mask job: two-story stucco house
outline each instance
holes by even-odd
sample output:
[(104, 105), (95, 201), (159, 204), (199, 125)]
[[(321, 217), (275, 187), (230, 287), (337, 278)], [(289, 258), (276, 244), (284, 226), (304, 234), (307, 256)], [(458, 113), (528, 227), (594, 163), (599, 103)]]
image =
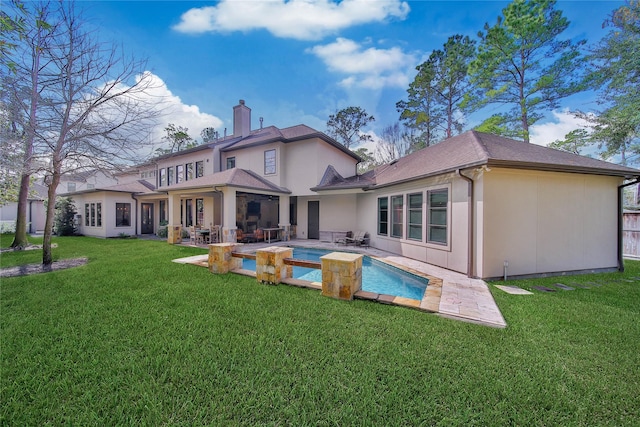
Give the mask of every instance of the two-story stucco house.
[(284, 238), (315, 239), (332, 235), (323, 231), (367, 230), (371, 246), (481, 278), (501, 277), (506, 267), (510, 276), (614, 269), (620, 267), (620, 192), (625, 180), (640, 178), (638, 170), (488, 134), (469, 131), (358, 176), (357, 172), (358, 156), (323, 133), (302, 125), (281, 129), (272, 126), (251, 130), (251, 111), (242, 100), (234, 109), (233, 134), (212, 143), (162, 156), (117, 177), (120, 184), (73, 194), (79, 213), (82, 234), (102, 237), (154, 233), (162, 223), (175, 230), (193, 225), (220, 225), (224, 241), (235, 241), (237, 229), (246, 233), (258, 229), (280, 229)]

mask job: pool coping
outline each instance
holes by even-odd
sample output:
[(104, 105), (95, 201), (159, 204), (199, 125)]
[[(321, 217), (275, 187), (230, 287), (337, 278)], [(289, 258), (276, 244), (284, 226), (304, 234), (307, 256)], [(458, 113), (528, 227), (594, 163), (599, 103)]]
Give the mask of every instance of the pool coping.
[[(354, 295), (355, 299), (367, 300), (432, 313), (442, 317), (497, 328), (505, 328), (507, 324), (494, 300), (487, 283), (480, 279), (472, 279), (463, 274), (373, 248), (351, 247), (316, 241), (310, 242), (297, 240), (286, 242), (272, 242), (270, 246), (285, 246), (324, 249), (345, 252), (353, 252), (367, 255), (376, 260), (429, 280), (425, 293), (422, 300), (373, 293), (360, 290)], [(321, 283), (292, 278), (283, 280), (284, 284), (308, 289), (321, 290)], [(173, 260), (175, 262), (207, 267), (208, 254)], [(231, 272), (256, 278), (254, 271), (238, 269)], [(254, 250), (264, 246), (259, 244), (245, 244), (245, 250)]]

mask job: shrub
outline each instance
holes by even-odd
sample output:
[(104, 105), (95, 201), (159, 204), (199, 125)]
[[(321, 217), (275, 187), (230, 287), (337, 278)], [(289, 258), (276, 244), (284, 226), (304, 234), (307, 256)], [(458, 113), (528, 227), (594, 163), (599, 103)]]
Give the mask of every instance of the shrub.
[(72, 198), (68, 197), (64, 198), (58, 198), (55, 207), (55, 224), (56, 234), (60, 236), (67, 236), (74, 235), (77, 229), (75, 222), (76, 210)]

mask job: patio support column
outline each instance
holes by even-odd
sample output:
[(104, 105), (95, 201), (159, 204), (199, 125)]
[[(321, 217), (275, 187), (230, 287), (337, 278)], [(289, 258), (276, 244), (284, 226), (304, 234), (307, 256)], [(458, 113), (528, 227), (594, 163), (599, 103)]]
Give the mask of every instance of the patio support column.
[(279, 195), (279, 222), (278, 226), (283, 229), (281, 237), (284, 242), (290, 240), (290, 195)]
[(180, 204), (181, 202), (179, 194), (168, 192), (168, 229), (167, 242), (170, 244), (178, 244), (182, 242), (182, 225), (180, 222)]
[(223, 208), (222, 217), (222, 222), (223, 226), (222, 233), (223, 233), (222, 242), (235, 243), (236, 241), (236, 191), (234, 188), (224, 187), (222, 191), (223, 197), (222, 210)]

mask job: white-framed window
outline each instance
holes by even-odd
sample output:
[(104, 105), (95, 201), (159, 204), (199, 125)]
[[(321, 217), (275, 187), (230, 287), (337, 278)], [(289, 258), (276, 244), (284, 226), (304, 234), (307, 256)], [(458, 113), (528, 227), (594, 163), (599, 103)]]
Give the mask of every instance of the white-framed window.
[(449, 198), (448, 189), (443, 189), (431, 190), (427, 191), (427, 242), (444, 245), (448, 245), (448, 206)]
[(408, 194), (407, 199), (407, 239), (422, 241), (423, 207), (423, 193), (416, 193)]
[(88, 226), (95, 227), (102, 227), (102, 215), (101, 202), (93, 203), (85, 203), (85, 218), (84, 225), (88, 227)]
[(276, 174), (276, 150), (274, 149), (264, 151), (264, 175)]
[(67, 192), (75, 192), (76, 190), (76, 183), (74, 182), (68, 182), (67, 185)]
[(393, 237), (402, 238), (403, 232), (403, 219), (404, 195), (396, 195), (391, 197), (391, 236)]

